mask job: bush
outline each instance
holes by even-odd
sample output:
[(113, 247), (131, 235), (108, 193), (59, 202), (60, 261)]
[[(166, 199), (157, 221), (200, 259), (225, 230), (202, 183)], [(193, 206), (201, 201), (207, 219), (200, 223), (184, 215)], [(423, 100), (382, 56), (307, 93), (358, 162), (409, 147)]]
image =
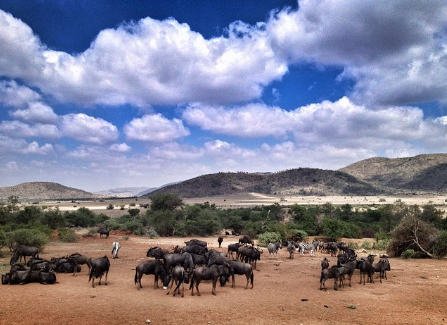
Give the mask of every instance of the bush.
[(408, 249), (402, 253), (401, 256), (402, 258), (407, 259), (411, 258), (413, 257), (415, 253), (413, 249)]
[(258, 243), (261, 246), (266, 246), (270, 243), (275, 243), (279, 241), (281, 241), (281, 234), (276, 232), (267, 232), (257, 235)]
[(113, 204), (109, 204), (106, 209), (111, 210), (115, 209), (114, 208)]
[(355, 250), (359, 248), (359, 245), (355, 242), (348, 242), (347, 244), (349, 248)]
[(11, 249), (15, 246), (20, 245), (35, 246), (42, 250), (45, 245), (49, 242), (49, 236), (39, 230), (35, 229), (19, 229), (6, 233), (6, 242), (7, 246)]
[(385, 250), (386, 251), (391, 241), (391, 239), (378, 239), (373, 245), (373, 249), (381, 250)]
[(155, 230), (151, 229), (147, 231), (147, 235), (148, 237), (153, 239), (154, 238), (158, 238), (159, 236), (157, 232)]
[(362, 248), (367, 250), (371, 250), (373, 246), (370, 241), (364, 240), (366, 241), (363, 241), (361, 246)]
[(63, 229), (59, 229), (59, 237), (60, 241), (69, 243), (73, 243), (78, 241), (78, 238), (74, 230), (73, 229), (65, 228), (61, 228)]
[(433, 252), (437, 259), (438, 258), (442, 258), (446, 256), (447, 256), (447, 231), (443, 231), (441, 232), (440, 232), (435, 243), (433, 247)]
[(93, 229), (89, 229), (87, 233), (82, 235), (82, 237), (88, 237), (92, 238), (96, 237), (97, 234), (97, 230), (92, 228)]

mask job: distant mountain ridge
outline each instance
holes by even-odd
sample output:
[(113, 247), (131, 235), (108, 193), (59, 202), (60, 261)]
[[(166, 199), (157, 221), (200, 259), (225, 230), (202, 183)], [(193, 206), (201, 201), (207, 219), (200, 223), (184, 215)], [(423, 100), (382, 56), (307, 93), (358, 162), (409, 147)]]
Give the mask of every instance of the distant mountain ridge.
[(200, 197), (221, 195), (253, 192), (265, 194), (288, 195), (373, 195), (384, 193), (384, 190), (343, 172), (308, 168), (300, 168), (274, 173), (245, 173), (241, 172), (235, 173), (219, 173), (204, 175), (176, 184), (163, 187), (152, 193), (173, 193), (183, 197)]
[(350, 165), (341, 169), (340, 170), (377, 186), (383, 186), (398, 191), (422, 193), (447, 193), (447, 154), (424, 154), (412, 157), (398, 158), (372, 158), (363, 160)]
[(0, 187), (0, 200), (7, 200), (11, 196), (16, 196), (20, 199), (37, 200), (47, 200), (70, 199), (83, 199), (97, 197), (94, 194), (81, 190), (65, 186), (52, 182), (28, 182), (9, 187)]
[(154, 193), (170, 192), (186, 198), (202, 197), (233, 194), (253, 192), (263, 194), (274, 194), (283, 196), (292, 195), (372, 195), (409, 193), (420, 194), (447, 194), (447, 154), (425, 154), (412, 157), (400, 158), (382, 158), (378, 157), (366, 159), (352, 164), (336, 171), (311, 168), (299, 168), (276, 172), (253, 173), (237, 172), (222, 172), (200, 176), (181, 182), (168, 184), (160, 188), (132, 187), (114, 189), (93, 193), (49, 182), (37, 182), (25, 183), (10, 187), (0, 188), (0, 200), (5, 200), (13, 194), (21, 199), (41, 200), (96, 198), (108, 196), (123, 197), (147, 197)]
[(125, 187), (121, 188), (118, 188), (105, 190), (97, 192), (94, 192), (94, 194), (103, 196), (118, 197), (139, 197), (149, 193), (159, 188), (157, 187), (151, 187), (153, 188), (145, 187)]

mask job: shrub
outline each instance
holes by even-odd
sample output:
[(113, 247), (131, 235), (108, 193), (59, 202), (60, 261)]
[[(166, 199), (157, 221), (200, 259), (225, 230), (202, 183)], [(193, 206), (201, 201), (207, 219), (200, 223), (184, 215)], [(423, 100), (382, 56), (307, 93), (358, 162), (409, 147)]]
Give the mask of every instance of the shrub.
[(295, 241), (301, 241), (307, 238), (308, 236), (307, 232), (303, 230), (297, 229), (291, 229), (290, 232), (292, 236)]
[(114, 209), (114, 208), (113, 204), (109, 204), (106, 209), (110, 210)]
[(11, 249), (17, 245), (37, 246), (41, 251), (45, 245), (49, 242), (49, 236), (39, 230), (35, 229), (19, 229), (6, 233), (6, 242), (7, 246)]
[(351, 249), (355, 250), (359, 248), (359, 245), (355, 242), (348, 242), (348, 247)]
[(69, 243), (73, 243), (78, 241), (78, 238), (74, 230), (73, 229), (65, 228), (61, 228), (63, 229), (59, 229), (59, 237), (60, 241)]
[(382, 250), (387, 250), (388, 247), (391, 241), (391, 239), (378, 239), (373, 245), (373, 249)]
[(401, 256), (402, 258), (407, 259), (411, 258), (413, 257), (415, 252), (414, 251), (413, 249), (408, 249), (402, 253)]
[(97, 230), (92, 228), (90, 229), (89, 229), (87, 233), (81, 236), (85, 237), (89, 237), (91, 238), (96, 237), (97, 233)]
[(438, 258), (442, 258), (446, 256), (447, 256), (447, 231), (443, 231), (441, 232), (440, 232), (435, 243), (433, 247), (433, 251), (434, 255)]
[(276, 232), (267, 232), (257, 235), (258, 243), (261, 246), (266, 246), (270, 243), (275, 243), (279, 241), (281, 241), (281, 234)]
[(155, 230), (151, 229), (147, 231), (147, 235), (148, 237), (153, 239), (154, 238), (158, 238), (159, 236), (157, 232)]
[(366, 241), (363, 241), (361, 246), (362, 248), (367, 250), (371, 250), (373, 246), (370, 241), (364, 240)]

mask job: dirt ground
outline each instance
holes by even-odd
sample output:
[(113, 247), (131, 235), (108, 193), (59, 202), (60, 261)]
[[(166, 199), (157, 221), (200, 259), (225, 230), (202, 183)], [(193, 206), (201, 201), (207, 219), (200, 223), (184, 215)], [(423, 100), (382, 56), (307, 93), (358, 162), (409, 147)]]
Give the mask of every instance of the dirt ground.
[[(380, 283), (377, 277), (374, 284), (360, 285), (358, 271), (354, 274), (352, 286), (333, 291), (333, 281), (327, 282), (329, 290), (319, 291), (320, 260), (328, 254), (316, 253), (316, 257), (296, 255), (291, 261), (284, 247), (278, 257), (270, 258), (265, 249), (254, 275), (254, 289), (244, 290), (245, 276), (236, 276), (236, 288), (217, 286), (217, 296), (211, 295), (211, 283), (200, 283), (201, 296), (191, 296), (189, 291), (185, 291), (185, 297), (166, 295), (167, 290), (153, 290), (153, 276), (143, 276), (143, 289), (138, 290), (134, 283), (135, 265), (147, 259), (146, 254), (149, 247), (158, 246), (172, 248), (183, 243), (184, 238), (166, 238), (152, 239), (134, 236), (126, 237), (122, 234), (112, 234), (108, 239), (83, 238), (77, 243), (50, 242), (41, 257), (49, 258), (78, 252), (96, 258), (106, 255), (110, 257), (111, 265), (107, 286), (103, 285), (92, 288), (88, 281), (87, 270), (83, 265), (82, 271), (76, 278), (70, 274), (57, 274), (58, 283), (54, 285), (29, 284), (0, 286), (0, 324), (108, 324), (205, 324), (389, 324), (447, 324), (447, 311), (445, 307), (447, 296), (447, 260), (412, 260), (390, 259), (392, 269), (388, 274), (388, 279)], [(111, 260), (111, 243), (118, 239), (122, 246), (118, 259)], [(238, 237), (228, 236), (224, 239), (222, 251), (226, 250), (227, 245), (237, 241)], [(211, 247), (217, 247), (216, 238), (205, 238)], [(2, 258), (0, 263), (9, 263), (9, 258)], [(336, 258), (329, 258), (332, 265)]]

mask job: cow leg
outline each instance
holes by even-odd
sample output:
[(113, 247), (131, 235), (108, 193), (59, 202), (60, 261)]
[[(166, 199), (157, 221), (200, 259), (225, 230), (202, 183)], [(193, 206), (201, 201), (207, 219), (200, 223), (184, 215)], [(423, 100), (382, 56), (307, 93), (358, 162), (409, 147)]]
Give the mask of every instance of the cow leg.
[(235, 288), (235, 276), (236, 275), (232, 274), (232, 288)]
[(105, 274), (105, 285), (107, 286), (108, 285), (107, 280), (108, 275), (108, 271), (106, 271)]
[(216, 287), (217, 279), (219, 278), (215, 278), (213, 279), (212, 288), (212, 294), (215, 295), (216, 295)]

